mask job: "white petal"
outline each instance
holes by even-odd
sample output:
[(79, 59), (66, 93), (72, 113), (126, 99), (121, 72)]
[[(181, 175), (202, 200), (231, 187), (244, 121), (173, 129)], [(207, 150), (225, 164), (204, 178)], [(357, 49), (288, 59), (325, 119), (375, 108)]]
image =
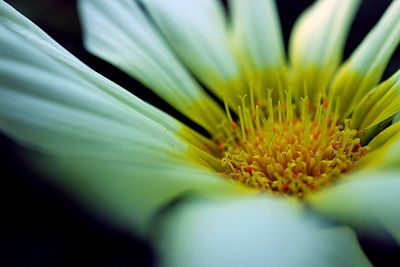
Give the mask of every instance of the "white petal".
[(214, 176), (197, 155), (191, 152), (190, 145), (182, 141), (175, 132), (181, 127), (175, 120), (139, 100), (108, 80), (92, 71), (63, 49), (25, 18), (3, 2), (0, 2), (0, 86), (0, 129), (33, 152), (31, 160), (40, 163), (40, 167), (65, 189), (85, 200), (86, 204), (100, 212), (109, 215), (109, 219), (130, 227), (138, 227), (143, 231), (151, 216), (162, 206), (186, 190), (204, 189), (208, 191), (216, 188), (231, 191), (234, 187), (222, 179)]
[[(22, 38), (32, 46), (56, 60), (66, 65), (70, 67), (73, 72), (78, 73), (81, 77), (86, 79), (90, 83), (96, 84), (96, 92), (100, 89), (106, 94), (129, 107), (134, 109), (154, 120), (168, 129), (175, 131), (179, 130), (181, 126), (176, 120), (155, 108), (147, 104), (134, 96), (122, 88), (90, 69), (61, 46), (52, 39), (44, 32), (30, 21), (4, 2), (0, 2), (0, 21), (1, 25)], [(30, 60), (35, 64), (38, 64), (27, 56), (23, 59)], [(3, 54), (9, 57), (14, 55), (8, 53)], [(90, 91), (90, 86), (86, 90)]]
[(370, 32), (363, 41), (337, 73), (332, 84), (332, 89), (333, 97), (340, 97), (340, 107), (343, 114), (350, 114), (353, 109), (360, 99), (379, 82), (390, 58), (399, 44), (400, 40), (400, 0), (394, 0), (388, 8), (383, 16), (374, 28)]
[(247, 81), (252, 83), (256, 92), (260, 98), (265, 97), (265, 93), (267, 88), (273, 89), (275, 94), (285, 83), (285, 54), (278, 14), (274, 0), (249, 0), (245, 1), (239, 0), (229, 0), (233, 21), (233, 25), (232, 40), (238, 61), (240, 62)]
[(298, 206), (293, 206), (284, 200), (269, 199), (265, 196), (253, 198), (233, 199), (221, 201), (196, 201), (176, 207), (166, 219), (162, 228), (161, 236), (155, 240), (155, 244), (159, 249), (163, 265), (174, 267), (189, 266), (193, 267), (246, 266), (371, 266), (362, 252), (352, 231), (345, 228), (324, 229), (309, 216)]
[(350, 68), (363, 74), (367, 74), (373, 71), (382, 74), (393, 52), (394, 52), (400, 41), (400, 0), (394, 0), (378, 23), (370, 32), (353, 54), (349, 62)]
[(249, 61), (254, 68), (261, 70), (280, 67), (284, 64), (285, 59), (283, 43), (279, 20), (278, 13), (274, 1), (270, 0), (252, 0), (248, 1), (232, 0), (230, 2), (232, 10), (235, 40), (240, 48), (246, 56), (249, 56)]
[(181, 112), (210, 131), (215, 129), (214, 125), (220, 123), (223, 114), (219, 107), (210, 99), (179, 62), (146, 17), (136, 2), (127, 0), (115, 1), (102, 0), (98, 1), (90, 0), (80, 0), (78, 6), (81, 15), (85, 44), (89, 51), (103, 59), (108, 61), (139, 80), (163, 98)]
[(319, 0), (304, 12), (296, 23), (290, 41), (289, 51), (291, 65), (294, 76), (294, 88), (303, 88), (306, 83), (306, 92), (300, 92), (300, 95), (305, 95), (316, 101), (319, 97), (318, 92), (324, 92), (341, 61), (345, 40), (360, 2), (359, 0)]
[(400, 245), (400, 209), (398, 205), (400, 202), (400, 173), (397, 171), (382, 171), (369, 173), (363, 172), (342, 183), (315, 194), (308, 200), (312, 208), (321, 213), (341, 222), (355, 226), (361, 231), (365, 231), (373, 235), (378, 238), (384, 237), (386, 231), (394, 235)]
[(350, 26), (360, 2), (359, 0), (318, 0), (301, 15), (299, 19), (296, 23), (295, 27), (291, 36), (290, 47), (290, 59), (293, 67), (300, 68), (305, 68), (311, 66), (323, 68), (327, 67), (335, 69), (339, 65), (341, 58), (346, 37), (348, 33)]
[(243, 92), (244, 86), (240, 82), (240, 74), (229, 48), (226, 27), (226, 18), (222, 7), (218, 1), (212, 0), (186, 0), (182, 1), (170, 0), (141, 0), (148, 9), (153, 18), (173, 49), (182, 60), (198, 78), (218, 95), (230, 101), (234, 102), (238, 101), (237, 95)]

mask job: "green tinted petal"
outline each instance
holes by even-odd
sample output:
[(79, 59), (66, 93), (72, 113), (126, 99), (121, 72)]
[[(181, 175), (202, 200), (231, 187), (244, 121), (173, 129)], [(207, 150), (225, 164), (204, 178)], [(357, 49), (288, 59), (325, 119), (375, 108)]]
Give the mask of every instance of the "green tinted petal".
[(357, 9), (360, 3), (360, 0), (319, 0), (304, 12), (296, 23), (293, 32), (291, 36), (289, 49), (291, 66), (294, 73), (294, 88), (303, 88), (304, 82), (307, 87), (307, 92), (299, 92), (302, 94), (306, 94), (313, 99), (319, 98), (318, 93), (325, 90), (341, 61), (343, 51), (346, 38)]
[(387, 64), (400, 41), (400, 0), (394, 0), (378, 23), (370, 32), (363, 41), (346, 62), (338, 71), (332, 84), (332, 96), (340, 98), (340, 107), (342, 114), (350, 114), (353, 109), (367, 92), (377, 85), (381, 78)]
[(380, 133), (369, 143), (367, 147), (371, 150), (362, 158), (358, 164), (362, 168), (369, 170), (378, 169), (394, 169), (398, 170), (400, 166), (400, 126), (399, 121), (384, 130)]
[(396, 113), (398, 114), (394, 114), (396, 115), (394, 116), (392, 122), (393, 120), (393, 123), (400, 121), (400, 112)]
[(232, 104), (239, 100), (237, 95), (243, 95), (245, 86), (240, 82), (240, 73), (228, 46), (228, 38), (226, 28), (226, 19), (223, 8), (219, 1), (209, 0), (187, 0), (183, 1), (167, 0), (141, 0), (148, 9), (153, 18), (175, 52), (197, 77), (201, 81), (205, 84), (215, 93), (222, 98), (226, 99)]
[(400, 135), (400, 122), (396, 122), (381, 132), (375, 137), (374, 137), (368, 145), (368, 147), (372, 150), (378, 149), (383, 145), (389, 141), (394, 140), (393, 138), (394, 138), (398, 135)]
[(251, 198), (233, 199), (221, 201), (196, 201), (182, 204), (175, 209), (166, 218), (161, 231), (154, 243), (160, 252), (162, 265), (175, 267), (186, 266), (196, 267), (241, 266), (371, 266), (359, 246), (354, 234), (351, 230), (344, 228), (325, 229), (306, 215), (300, 205), (291, 205), (285, 200), (270, 199), (265, 196)]
[(385, 120), (393, 116), (400, 111), (400, 69), (397, 72), (384, 82), (370, 91), (356, 107), (352, 115), (351, 119), (352, 127), (359, 129), (364, 129), (369, 128), (376, 125)]
[(78, 5), (82, 21), (85, 44), (89, 51), (120, 68), (143, 83), (181, 112), (211, 132), (215, 129), (214, 125), (221, 121), (223, 113), (217, 105), (200, 87), (180, 63), (151, 23), (145, 16), (135, 1), (124, 0), (118, 1), (108, 1), (80, 0)]
[(383, 238), (386, 230), (399, 240), (400, 218), (400, 209), (398, 203), (400, 203), (400, 171), (376, 171), (371, 173), (361, 172), (355, 176), (335, 186), (330, 187), (323, 191), (318, 192), (307, 199), (311, 207), (318, 212), (336, 220), (357, 227), (360, 231), (365, 231), (379, 238)]

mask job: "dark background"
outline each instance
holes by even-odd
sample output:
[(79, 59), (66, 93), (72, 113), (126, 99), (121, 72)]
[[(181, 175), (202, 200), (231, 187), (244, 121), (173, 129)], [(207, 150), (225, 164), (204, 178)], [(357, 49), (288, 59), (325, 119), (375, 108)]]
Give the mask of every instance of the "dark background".
[[(83, 209), (74, 199), (39, 175), (24, 161), (17, 145), (7, 137), (0, 134), (0, 171), (1, 175), (0, 198), (1, 223), (0, 228), (0, 266), (154, 266), (157, 261), (151, 247), (145, 240), (110, 225), (87, 210)], [(94, 69), (143, 99), (153, 104), (189, 124), (193, 124), (158, 97), (146, 90), (136, 81), (109, 64), (87, 53), (83, 48), (79, 21), (76, 11), (76, 1), (72, 0), (8, 0), (7, 2), (33, 21), (68, 50)], [(364, 0), (349, 36), (345, 51), (345, 59), (373, 26), (391, 1), (387, 0)], [(382, 244), (362, 236), (360, 240), (363, 248), (372, 262), (378, 266), (393, 266), (395, 262), (400, 263), (399, 249), (394, 242)], [(286, 44), (293, 23), (302, 10), (312, 2), (312, 0), (277, 0)], [(400, 56), (398, 50), (390, 63), (384, 77), (386, 77), (398, 69), (400, 64)]]

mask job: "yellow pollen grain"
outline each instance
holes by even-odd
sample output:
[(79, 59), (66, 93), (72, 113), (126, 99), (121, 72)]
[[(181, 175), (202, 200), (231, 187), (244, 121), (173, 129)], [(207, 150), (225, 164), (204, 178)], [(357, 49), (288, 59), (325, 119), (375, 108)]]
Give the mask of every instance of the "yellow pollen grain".
[(353, 168), (358, 160), (366, 153), (366, 148), (361, 146), (357, 131), (350, 128), (350, 121), (338, 122), (338, 109), (332, 110), (332, 106), (326, 97), (320, 96), (320, 103), (313, 108), (307, 98), (302, 98), (294, 103), (290, 90), (285, 92), (285, 98), (274, 106), (271, 97), (271, 91), (269, 89), (265, 108), (255, 104), (254, 95), (250, 96), (250, 107), (246, 106), (245, 96), (240, 98), (242, 104), (238, 109), (238, 121), (234, 121), (227, 105), (226, 106), (226, 118), (220, 126), (220, 133), (214, 136), (218, 150), (216, 154), (220, 157), (224, 176), (254, 189), (302, 197), (308, 192), (317, 190), (334, 182), (344, 173)]

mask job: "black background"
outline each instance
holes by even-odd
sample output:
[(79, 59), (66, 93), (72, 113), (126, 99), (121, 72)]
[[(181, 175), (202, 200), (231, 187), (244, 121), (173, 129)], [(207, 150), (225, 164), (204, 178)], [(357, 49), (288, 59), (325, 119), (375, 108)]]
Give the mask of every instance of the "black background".
[[(108, 224), (87, 210), (83, 209), (74, 199), (39, 175), (24, 161), (16, 144), (5, 136), (0, 134), (0, 171), (1, 175), (0, 198), (0, 266), (145, 266), (154, 266), (157, 260), (149, 244), (140, 238)], [(36, 0), (9, 0), (8, 2), (38, 25), (68, 50), (94, 69), (143, 99), (155, 105), (192, 126), (192, 123), (151, 92), (143, 89), (142, 85), (111, 65), (87, 53), (83, 48), (79, 21), (76, 11), (76, 1)], [(347, 58), (352, 51), (376, 22), (391, 1), (387, 0), (365, 0), (355, 21), (346, 45), (344, 57)], [(382, 244), (362, 236), (360, 241), (364, 250), (372, 262), (378, 266), (392, 266), (400, 262), (399, 250), (394, 242)], [(285, 42), (287, 42), (291, 27), (301, 11), (313, 1), (277, 0)], [(390, 63), (384, 77), (386, 77), (398, 69), (400, 64), (400, 58), (398, 50)]]

